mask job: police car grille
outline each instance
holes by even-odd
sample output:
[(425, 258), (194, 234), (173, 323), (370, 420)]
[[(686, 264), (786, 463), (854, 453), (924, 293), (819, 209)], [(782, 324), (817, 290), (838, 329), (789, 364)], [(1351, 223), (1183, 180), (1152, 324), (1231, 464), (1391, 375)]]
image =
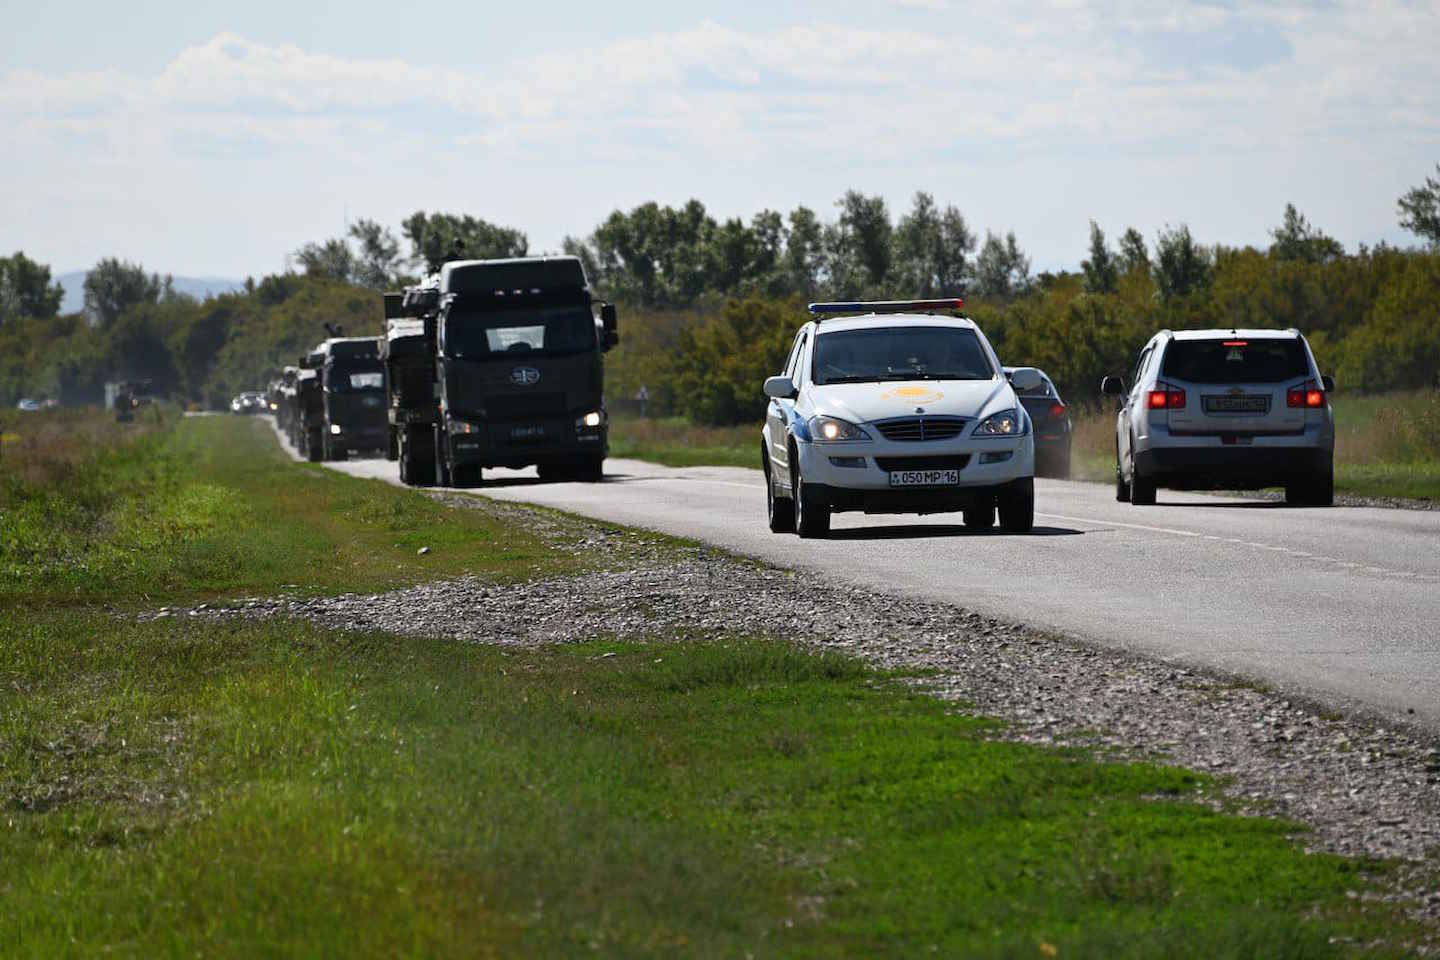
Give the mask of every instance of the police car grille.
[(964, 469), (970, 460), (970, 455), (954, 455), (950, 456), (881, 457), (875, 457), (876, 464), (882, 471), (933, 470)]
[(963, 418), (943, 417), (912, 417), (893, 419), (879, 422), (874, 425), (885, 439), (898, 442), (914, 442), (947, 440), (957, 438), (963, 431), (966, 422)]

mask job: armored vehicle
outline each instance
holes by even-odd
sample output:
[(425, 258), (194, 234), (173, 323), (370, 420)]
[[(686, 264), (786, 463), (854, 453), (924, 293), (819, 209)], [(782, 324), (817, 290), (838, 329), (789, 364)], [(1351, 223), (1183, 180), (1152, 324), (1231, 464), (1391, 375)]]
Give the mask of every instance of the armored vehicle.
[(543, 479), (600, 480), (608, 442), (603, 393), (602, 354), (618, 343), (616, 310), (593, 297), (577, 257), (453, 261), (417, 286), (386, 296), (387, 328), (379, 347), (386, 368), (390, 455), (399, 461), (400, 475), (406, 484), (478, 485), (484, 468), (537, 466)]
[(312, 461), (323, 459), (324, 449), (323, 443), (324, 411), (321, 375), (323, 367), (323, 354), (317, 349), (300, 359), (300, 368), (297, 377), (291, 435), (292, 443), (301, 455)]

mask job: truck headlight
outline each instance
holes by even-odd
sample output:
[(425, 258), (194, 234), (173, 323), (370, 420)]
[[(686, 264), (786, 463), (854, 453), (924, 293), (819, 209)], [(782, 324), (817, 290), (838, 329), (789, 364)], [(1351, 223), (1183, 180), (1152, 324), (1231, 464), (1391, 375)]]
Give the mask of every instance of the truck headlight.
[(576, 429), (596, 429), (603, 425), (606, 419), (603, 411), (591, 411), (576, 419)]
[(337, 435), (341, 434), (342, 430), (341, 426), (337, 424), (330, 424), (330, 433), (333, 435)]
[(867, 441), (872, 438), (861, 428), (847, 421), (827, 416), (815, 416), (808, 421), (808, 429), (812, 439), (818, 442), (844, 442)]
[(1024, 421), (1016, 409), (1008, 409), (991, 415), (982, 421), (973, 431), (973, 435), (981, 437), (1021, 436), (1025, 431)]

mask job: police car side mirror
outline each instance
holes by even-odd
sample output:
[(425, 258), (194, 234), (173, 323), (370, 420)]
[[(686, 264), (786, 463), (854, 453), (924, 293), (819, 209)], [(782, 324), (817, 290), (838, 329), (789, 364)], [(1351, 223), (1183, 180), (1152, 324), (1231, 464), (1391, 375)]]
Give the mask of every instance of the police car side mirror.
[(767, 397), (774, 399), (794, 399), (798, 394), (798, 390), (791, 378), (781, 375), (766, 378), (763, 389)]
[(1322, 375), (1321, 380), (1323, 388), (1326, 393), (1335, 391), (1335, 382), (1332, 376), (1326, 375)]
[(1101, 388), (1101, 394), (1109, 396), (1119, 396), (1124, 394), (1124, 386), (1122, 378), (1115, 376), (1105, 376), (1102, 381)]

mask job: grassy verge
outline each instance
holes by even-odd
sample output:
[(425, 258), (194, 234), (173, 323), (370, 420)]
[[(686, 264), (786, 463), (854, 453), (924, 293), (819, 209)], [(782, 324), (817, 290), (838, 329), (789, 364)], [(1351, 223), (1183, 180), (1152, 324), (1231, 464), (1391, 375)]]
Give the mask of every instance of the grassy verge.
[(676, 467), (705, 465), (759, 468), (760, 425), (746, 425), (727, 427), (698, 426), (682, 418), (650, 419), (618, 416), (612, 419), (610, 427), (610, 447), (612, 456), (646, 460)]
[(274, 592), (287, 588), (329, 593), (378, 589), (422, 581), (440, 570), (516, 580), (543, 571), (562, 573), (576, 569), (573, 558), (547, 549), (541, 537), (479, 511), (457, 511), (407, 491), (346, 477), (316, 466), (291, 464), (278, 448), (268, 425), (259, 419), (199, 418), (155, 422), (134, 431), (95, 417), (59, 423), (58, 435), (30, 448), (7, 445), (5, 472), (0, 475), (0, 603), (103, 603), (139, 605)]
[(1184, 770), (1113, 764), (988, 739), (986, 722), (955, 715), (848, 660), (757, 641), (600, 645), (511, 652), (392, 637), (336, 635), (297, 625), (125, 624), (86, 613), (0, 626), (0, 683), (13, 693), (0, 721), (0, 953), (50, 956), (67, 953), (384, 955), (531, 954), (869, 955), (1062, 956), (1320, 957), (1340, 954), (1330, 938), (1397, 937), (1383, 910), (1364, 914), (1344, 894), (1371, 882), (1356, 863), (1298, 852), (1282, 823), (1223, 815), (1176, 801), (1203, 781)]
[[(14, 543), (41, 529), (31, 512), (40, 498), (59, 520), (50, 542), (68, 562), (9, 547), (0, 630), (0, 955), (462, 955), (573, 954), (1069, 956), (1318, 957), (1346, 955), (1342, 943), (1402, 942), (1412, 931), (1387, 907), (1346, 897), (1373, 887), (1388, 867), (1299, 852), (1285, 823), (1224, 815), (1182, 800), (1208, 781), (1182, 769), (1096, 762), (1082, 754), (996, 742), (991, 722), (962, 715), (849, 658), (813, 655), (759, 638), (626, 638), (561, 648), (513, 651), (375, 634), (344, 634), (299, 623), (116, 619), (96, 607), (129, 603), (148, 577), (150, 605), (285, 586), (308, 592), (377, 588), (465, 570), (493, 580), (577, 570), (579, 561), (547, 554), (536, 533), (483, 512), (448, 510), (413, 492), (353, 480), (272, 456), (261, 424), (225, 419), (160, 423), (97, 457), (35, 461), (56, 482), (6, 487), (5, 534)], [(442, 545), (422, 560), (412, 548), (419, 541)], [(69, 578), (57, 592), (41, 570)]]

